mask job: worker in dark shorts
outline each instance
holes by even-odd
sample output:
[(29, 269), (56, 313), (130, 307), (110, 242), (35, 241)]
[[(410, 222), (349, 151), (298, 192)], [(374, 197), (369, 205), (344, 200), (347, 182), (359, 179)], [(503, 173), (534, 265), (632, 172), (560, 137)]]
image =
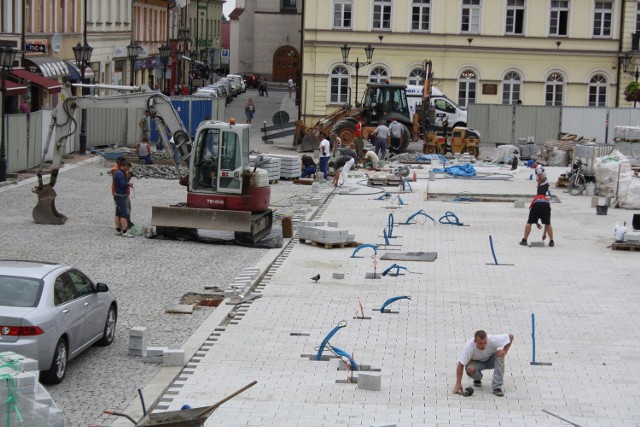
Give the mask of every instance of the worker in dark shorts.
[(527, 167), (534, 169), (534, 174), (536, 179), (537, 185), (537, 195), (547, 195), (549, 189), (549, 185), (544, 167), (535, 160), (529, 160), (527, 163)]
[(535, 224), (541, 230), (543, 223), (544, 227), (543, 240), (548, 236), (550, 240), (549, 243), (550, 248), (554, 246), (553, 231), (550, 220), (551, 214), (551, 208), (549, 199), (543, 195), (535, 196), (530, 205), (530, 210), (528, 219), (525, 227), (524, 236), (519, 245), (528, 246), (527, 240), (533, 224)]

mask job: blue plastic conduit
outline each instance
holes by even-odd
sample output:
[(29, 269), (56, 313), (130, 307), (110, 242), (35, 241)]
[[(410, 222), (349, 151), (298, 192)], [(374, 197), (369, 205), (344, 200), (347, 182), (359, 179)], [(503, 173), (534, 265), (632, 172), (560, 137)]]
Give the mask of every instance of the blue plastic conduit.
[(389, 267), (382, 273), (382, 276), (386, 276), (392, 269), (396, 269), (396, 275), (398, 275), (401, 268), (402, 269), (409, 271), (408, 270), (407, 268), (394, 263)]
[(405, 224), (409, 224), (411, 220), (413, 220), (416, 216), (421, 215), (423, 215), (430, 219), (435, 223), (436, 223), (436, 220), (425, 212), (424, 210), (420, 210), (418, 211), (409, 217), (407, 219), (405, 223)]
[(489, 237), (490, 246), (492, 254), (495, 264), (496, 265), (498, 265), (498, 262), (495, 254), (492, 237), (490, 234)]
[(449, 211), (447, 211), (439, 220), (440, 223), (443, 224), (455, 225), (460, 226), (464, 225), (464, 224), (460, 222), (458, 218), (453, 212)]
[(531, 314), (532, 330), (532, 360), (531, 364), (535, 366), (535, 357), (536, 353), (535, 344), (535, 314), (533, 313)]
[(394, 218), (393, 213), (390, 213), (388, 217), (388, 237), (391, 238), (393, 234), (394, 224)]
[(411, 300), (411, 297), (409, 296), (398, 296), (390, 298), (386, 301), (385, 301), (380, 309), (380, 312), (383, 313), (385, 308), (392, 303), (398, 300), (405, 299)]
[(343, 321), (333, 328), (329, 334), (324, 338), (318, 351), (316, 356), (316, 360), (320, 362), (322, 354), (324, 350), (324, 349), (328, 343), (329, 340), (336, 334), (338, 330), (345, 327), (347, 322)]
[(383, 229), (383, 236), (385, 241), (385, 245), (388, 246), (390, 245), (389, 237), (386, 230), (388, 229), (385, 229), (387, 228)]
[(351, 366), (351, 370), (356, 371), (360, 370), (359, 369), (358, 365), (351, 355), (337, 347), (333, 346), (331, 346), (332, 351), (336, 353), (338, 355), (342, 357), (346, 357), (350, 362)]
[(403, 179), (402, 182), (402, 186), (403, 192), (405, 189), (405, 183), (409, 188), (410, 192), (413, 192), (412, 187), (409, 181)]
[(378, 247), (376, 245), (370, 244), (362, 244), (355, 249), (351, 256), (351, 258), (355, 258), (356, 253), (362, 249), (367, 248), (372, 248), (374, 251), (375, 255), (377, 255), (377, 251)]

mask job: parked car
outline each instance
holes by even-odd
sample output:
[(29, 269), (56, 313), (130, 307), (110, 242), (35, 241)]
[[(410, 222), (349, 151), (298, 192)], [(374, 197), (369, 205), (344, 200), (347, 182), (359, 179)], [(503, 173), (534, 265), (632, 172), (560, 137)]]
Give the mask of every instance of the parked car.
[(193, 93), (193, 96), (201, 97), (218, 98), (224, 98), (220, 89), (220, 88), (208, 86), (206, 87), (200, 88), (199, 87), (197, 91)]
[(229, 74), (225, 77), (233, 79), (236, 83), (240, 85), (241, 93), (245, 93), (246, 91), (246, 84), (243, 79), (242, 76), (233, 74)]
[(260, 75), (253, 73), (242, 73), (242, 77), (247, 87), (258, 88), (260, 83)]
[(208, 88), (211, 87), (217, 88), (225, 98), (225, 105), (226, 105), (233, 101), (234, 98), (231, 92), (231, 89), (229, 85), (225, 83), (221, 83), (219, 82), (215, 84), (207, 86)]
[(234, 97), (239, 95), (240, 93), (241, 95), (241, 88), (239, 84), (231, 78), (224, 77), (219, 80), (218, 83), (225, 83), (229, 85), (231, 89), (231, 91)]
[(106, 346), (113, 342), (115, 335), (118, 309), (115, 297), (105, 283), (95, 283), (79, 270), (71, 266), (34, 261), (0, 260), (0, 352), (10, 351), (38, 361), (41, 383), (58, 384), (64, 379), (68, 362), (94, 344)]

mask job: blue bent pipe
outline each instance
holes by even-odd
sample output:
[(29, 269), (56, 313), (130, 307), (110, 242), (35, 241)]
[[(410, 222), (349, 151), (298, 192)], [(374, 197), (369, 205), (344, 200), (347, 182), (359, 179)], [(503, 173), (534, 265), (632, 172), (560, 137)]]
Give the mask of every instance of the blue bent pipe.
[(389, 267), (382, 273), (382, 276), (386, 276), (391, 270), (395, 268), (396, 270), (396, 275), (398, 275), (401, 268), (408, 271), (408, 268), (399, 265), (394, 263)]
[(498, 265), (498, 262), (495, 254), (492, 237), (490, 234), (489, 237), (490, 246), (493, 258), (496, 265)]
[[(442, 224), (446, 224), (462, 226), (464, 224), (460, 222), (458, 218), (453, 212), (449, 211), (447, 211), (438, 221)], [(453, 222), (452, 220), (453, 217)]]
[(536, 353), (535, 346), (535, 314), (533, 313), (531, 314), (532, 330), (532, 365), (535, 365), (535, 357)]
[(388, 237), (391, 238), (393, 233), (394, 225), (394, 218), (393, 213), (390, 213), (388, 217), (388, 226), (387, 224), (388, 230)]
[(398, 300), (405, 299), (411, 300), (411, 297), (409, 296), (398, 296), (390, 298), (386, 301), (385, 301), (380, 309), (380, 312), (383, 313), (385, 308), (392, 303)]
[(405, 223), (405, 224), (409, 224), (411, 220), (413, 220), (416, 216), (421, 215), (423, 215), (430, 219), (435, 223), (436, 223), (436, 220), (425, 212), (424, 210), (420, 210), (418, 211), (409, 217), (407, 219)]
[(412, 187), (409, 181), (403, 179), (402, 182), (402, 189), (404, 192), (405, 188), (405, 183), (409, 188), (410, 192), (414, 192), (413, 191)]
[(316, 356), (316, 360), (320, 362), (322, 354), (324, 350), (324, 349), (328, 343), (329, 340), (336, 334), (338, 330), (345, 327), (346, 325), (346, 321), (341, 321), (337, 326), (333, 328), (329, 334), (324, 338), (318, 351)]
[(375, 255), (377, 255), (377, 251), (378, 247), (376, 245), (370, 244), (362, 244), (355, 249), (351, 256), (351, 258), (355, 258), (356, 253), (360, 250), (369, 247), (367, 248), (372, 248), (374, 251)]
[(359, 371), (358, 365), (351, 355), (337, 347), (330, 345), (332, 346), (330, 346), (333, 352), (342, 357), (346, 357), (349, 361), (351, 365), (351, 370), (355, 371)]

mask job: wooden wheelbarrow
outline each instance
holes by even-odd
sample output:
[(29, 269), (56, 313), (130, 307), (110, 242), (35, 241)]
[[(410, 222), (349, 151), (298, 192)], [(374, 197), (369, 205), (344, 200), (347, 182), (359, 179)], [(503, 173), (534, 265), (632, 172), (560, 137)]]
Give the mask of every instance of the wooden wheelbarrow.
[(199, 427), (203, 426), (210, 414), (214, 412), (220, 405), (231, 399), (255, 385), (258, 381), (253, 381), (237, 391), (211, 406), (194, 408), (174, 411), (146, 414), (137, 422), (131, 416), (119, 412), (106, 410), (102, 412), (110, 415), (121, 416), (127, 418), (137, 427), (161, 426), (166, 427)]

